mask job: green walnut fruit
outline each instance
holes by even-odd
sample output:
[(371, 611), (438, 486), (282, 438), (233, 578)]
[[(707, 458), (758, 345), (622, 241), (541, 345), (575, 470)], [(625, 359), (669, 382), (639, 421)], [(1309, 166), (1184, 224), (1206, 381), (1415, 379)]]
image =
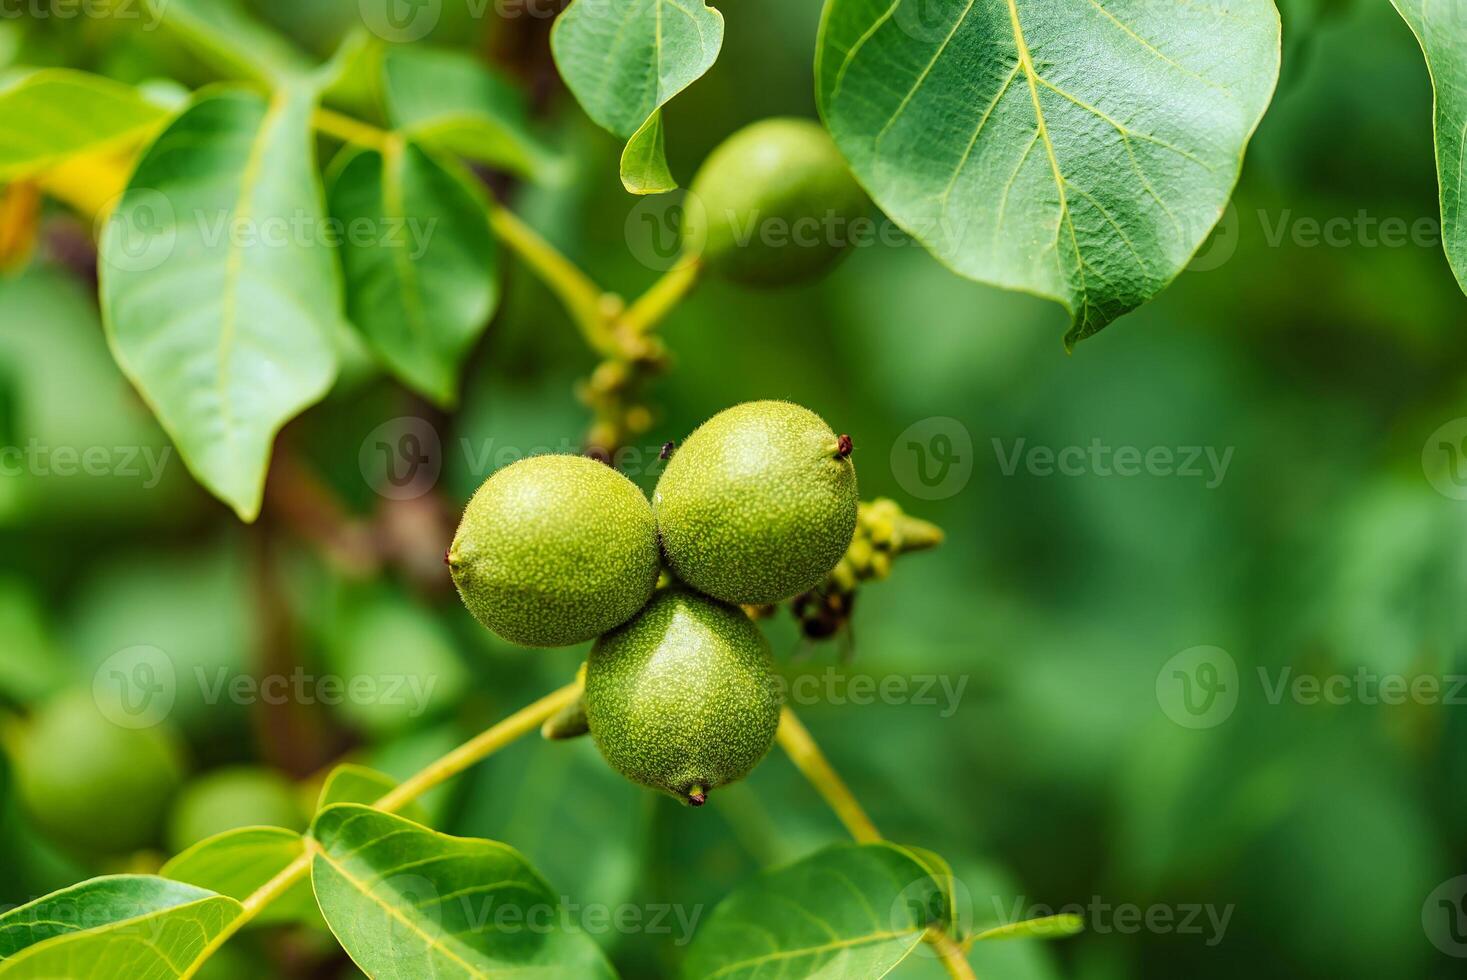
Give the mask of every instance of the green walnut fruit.
[(296, 830), (303, 829), (305, 821), (297, 791), (288, 779), (274, 770), (250, 766), (240, 766), (216, 770), (191, 781), (179, 795), (170, 815), (168, 825), (168, 842), (173, 852), (177, 853), (200, 841), (226, 831), (244, 827), (270, 826)]
[(531, 647), (566, 646), (589, 640), (627, 621), (647, 602), (657, 581), (659, 561), (655, 522), (647, 498), (628, 478), (591, 458), (568, 455), (547, 455), (523, 459), (493, 474), (471, 498), (446, 558), (463, 603), (483, 625), (510, 642)]
[(585, 680), (585, 712), (594, 741), (610, 765), (634, 782), (660, 789), (692, 805), (703, 805), (710, 790), (742, 778), (762, 759), (771, 746), (779, 721), (781, 696), (766, 638), (742, 610), (692, 592), (674, 588), (662, 590), (634, 620), (599, 639), (590, 652)]
[(42, 705), (19, 736), (16, 748), (16, 781), (20, 798), (37, 827), (60, 843), (88, 855), (114, 855), (155, 843), (169, 803), (182, 780), (181, 752), (171, 729), (161, 725), (143, 728), (125, 728), (104, 717), (88, 693), (72, 692)]
[(657, 485), (653, 503), (665, 557), (674, 574), (693, 588), (730, 603), (759, 604), (779, 602), (817, 586), (844, 555), (856, 527), (858, 495), (849, 437), (837, 436), (818, 415), (800, 406), (780, 401), (755, 401), (731, 407), (705, 422), (673, 453)]
[(777, 118), (754, 123), (731, 136), (710, 154), (692, 181), (690, 201), (684, 212), (683, 239), (689, 255), (698, 255), (706, 266), (726, 278), (749, 285), (776, 286), (814, 278), (835, 263), (847, 250), (869, 210), (869, 202), (829, 135), (819, 124), (805, 119)]

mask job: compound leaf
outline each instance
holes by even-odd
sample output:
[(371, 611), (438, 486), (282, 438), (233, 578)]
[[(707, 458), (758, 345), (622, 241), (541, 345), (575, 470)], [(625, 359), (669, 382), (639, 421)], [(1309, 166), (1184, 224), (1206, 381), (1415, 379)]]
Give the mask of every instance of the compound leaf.
[(336, 804), (319, 813), (310, 832), (319, 844), (313, 860), (312, 879), (318, 902), (330, 928), (361, 970), (371, 976), (499, 977), (509, 974), (534, 978), (610, 978), (616, 975), (590, 937), (565, 925), (561, 901), (518, 852), (501, 843), (440, 834), (400, 817), (355, 804)]
[(0, 976), (8, 980), (48, 980), (59, 977), (126, 977), (130, 980), (171, 980), (182, 975), (206, 953), (207, 944), (243, 911), (238, 901), (188, 884), (150, 875), (118, 875), (90, 879), (0, 915)]
[(621, 180), (628, 191), (638, 194), (664, 193), (677, 187), (666, 165), (659, 109), (713, 66), (723, 43), (724, 25), (722, 14), (701, 0), (575, 0), (557, 19), (551, 34), (552, 52), (561, 75), (589, 116), (599, 125), (628, 142), (621, 161)]
[(347, 315), (388, 367), (404, 383), (446, 408), (456, 404), (460, 363), (487, 324), (497, 303), (496, 248), (482, 200), (418, 145), (391, 140), (383, 153), (369, 150), (352, 154), (337, 171), (329, 193), (330, 211), (343, 227), (341, 258), (347, 286)]
[(765, 975), (815, 977), (825, 980), (865, 980), (882, 977), (898, 964), (921, 942), (928, 927), (947, 921), (951, 900), (942, 885), (943, 868), (935, 868), (918, 853), (892, 844), (835, 845), (783, 868), (767, 871), (736, 889), (716, 907), (690, 946), (684, 973), (689, 978), (752, 978)]
[(1244, 150), (1273, 94), (1280, 62), (1280, 23), (1272, 0), (1227, 0), (1205, 3), (1157, 3), (1152, 0), (946, 0), (827, 0), (817, 49), (817, 98), (826, 124), (857, 176), (883, 211), (962, 276), (1055, 299), (1071, 312), (1070, 346), (1153, 297), (1185, 267), (1224, 211), (1240, 171)]
[(389, 48), (383, 56), (382, 72), (384, 99), (391, 124), (405, 135), (462, 156), (536, 179), (557, 179), (562, 163), (542, 142), (532, 128), (527, 106), (521, 91), (480, 62), (468, 56), (454, 52), (400, 46)]
[(1467, 21), (1458, 5), (1435, 6), (1425, 0), (1392, 0), (1394, 6), (1410, 27), (1421, 46), (1434, 87), (1434, 137), (1438, 167), (1443, 246), (1450, 266), (1461, 288), (1467, 291), (1467, 222), (1464, 218), (1464, 156), (1467, 145)]
[(162, 121), (166, 113), (129, 86), (96, 75), (64, 69), (46, 69), (30, 74), (0, 92), (0, 116), (6, 123), (0, 130), (0, 184), (38, 173), (77, 154), (102, 151), (143, 136)]
[(248, 522), (257, 515), (274, 434), (283, 423), (325, 394), (337, 371), (333, 332), (339, 325), (340, 279), (313, 162), (310, 122), (315, 100), (303, 92), (281, 89), (268, 100), (242, 91), (215, 91), (199, 96), (148, 148), (101, 237), (99, 271), (103, 311), (113, 354), (173, 439), (196, 478)]
[[(194, 885), (242, 901), (305, 853), (304, 839), (299, 833), (284, 828), (260, 826), (229, 830), (198, 842), (166, 862), (159, 872), (162, 877)], [(303, 878), (261, 911), (257, 921), (266, 922), (314, 918), (315, 908), (309, 884)]]

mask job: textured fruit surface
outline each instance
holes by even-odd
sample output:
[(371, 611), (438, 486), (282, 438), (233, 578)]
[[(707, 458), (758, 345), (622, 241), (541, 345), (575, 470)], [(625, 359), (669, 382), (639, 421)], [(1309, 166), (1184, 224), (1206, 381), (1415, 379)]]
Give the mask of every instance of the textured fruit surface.
[(74, 692), (43, 705), (20, 738), (16, 762), (17, 789), (36, 826), (61, 844), (92, 855), (120, 854), (155, 842), (168, 805), (182, 778), (181, 756), (170, 729), (160, 726), (133, 729), (119, 726), (101, 714), (88, 693)]
[(709, 155), (690, 186), (696, 202), (685, 209), (683, 238), (689, 253), (699, 253), (707, 266), (729, 279), (753, 285), (779, 285), (812, 278), (834, 263), (850, 244), (854, 222), (868, 214), (869, 202), (827, 132), (817, 123), (805, 119), (777, 118), (757, 122), (732, 135)]
[(629, 479), (602, 463), (578, 455), (548, 455), (523, 459), (493, 474), (471, 498), (447, 556), (452, 576), (465, 605), (482, 624), (505, 639), (524, 646), (547, 647), (570, 645), (591, 639), (633, 617), (652, 593), (659, 567), (655, 522), (647, 498)]
[(206, 774), (190, 782), (179, 795), (170, 816), (168, 828), (168, 841), (172, 852), (177, 853), (197, 842), (228, 830), (254, 826), (273, 826), (296, 830), (303, 830), (304, 818), (300, 802), (290, 781), (276, 771), (259, 767), (242, 766), (222, 769)]
[(767, 641), (742, 610), (682, 589), (665, 589), (631, 622), (599, 639), (591, 650), (585, 682), (585, 707), (592, 735), (606, 761), (631, 780), (669, 793), (685, 801), (701, 804), (708, 791), (743, 777), (763, 758), (771, 746), (778, 724), (781, 699)]
[(728, 602), (748, 604), (777, 603), (816, 586), (840, 560), (853, 537), (858, 507), (857, 483), (853, 463), (842, 451), (837, 435), (814, 412), (784, 401), (757, 401), (734, 406), (708, 420), (674, 451), (654, 492), (654, 507), (665, 557), (677, 576), (696, 589)]

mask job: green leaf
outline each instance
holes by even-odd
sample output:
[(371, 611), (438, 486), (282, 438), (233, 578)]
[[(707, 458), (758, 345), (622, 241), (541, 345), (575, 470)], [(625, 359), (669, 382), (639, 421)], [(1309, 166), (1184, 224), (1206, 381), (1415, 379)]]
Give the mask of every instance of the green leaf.
[(621, 180), (628, 191), (638, 194), (660, 193), (677, 187), (666, 166), (659, 109), (713, 67), (723, 43), (724, 23), (721, 13), (701, 0), (625, 0), (612, 4), (599, 0), (575, 0), (557, 19), (551, 33), (552, 52), (561, 75), (589, 116), (599, 125), (629, 142), (621, 158)]
[(273, 85), (303, 78), (314, 69), (310, 60), (287, 40), (251, 17), (235, 0), (145, 0), (152, 17), (173, 33), (207, 64), (230, 77), (264, 82)]
[(389, 48), (383, 57), (382, 78), (387, 114), (394, 127), (408, 136), (459, 155), (540, 180), (559, 180), (562, 163), (535, 135), (523, 95), (518, 88), (475, 59), (456, 52), (401, 46)]
[(330, 211), (344, 229), (341, 254), (347, 289), (347, 315), (394, 374), (404, 383), (446, 408), (457, 403), (459, 369), (472, 344), (482, 334), (497, 303), (496, 247), (483, 201), (423, 149), (413, 144), (392, 141), (384, 154), (369, 150), (353, 153), (337, 171), (329, 193)]
[(690, 946), (684, 972), (690, 978), (781, 976), (818, 977), (824, 980), (873, 980), (887, 974), (917, 946), (929, 926), (944, 921), (951, 904), (931, 866), (914, 852), (892, 844), (838, 844), (785, 867), (765, 872), (735, 890), (716, 907)]
[(0, 916), (0, 978), (47, 980), (62, 977), (126, 976), (131, 980), (149, 980), (179, 977), (197, 961), (207, 943), (242, 911), (237, 901), (185, 883), (148, 875), (120, 875), (94, 878), (49, 895)]
[[(166, 862), (159, 872), (162, 877), (190, 884), (242, 901), (305, 853), (304, 840), (299, 833), (279, 827), (249, 827), (230, 830), (198, 842)], [(259, 922), (292, 921), (316, 918), (314, 900), (308, 883), (304, 877), (260, 912)]]
[(1458, 4), (1434, 5), (1426, 0), (1391, 0), (1414, 33), (1423, 51), (1434, 90), (1433, 124), (1438, 173), (1443, 245), (1449, 264), (1461, 288), (1467, 292), (1467, 223), (1464, 219), (1464, 145), (1467, 141), (1467, 20)]
[(1060, 938), (1073, 935), (1083, 931), (1084, 926), (1083, 919), (1077, 914), (1060, 914), (1007, 924), (978, 932), (971, 939), (975, 942), (1002, 939), (1025, 938), (1045, 939)]
[(1240, 171), (1244, 150), (1272, 95), (1279, 71), (1281, 25), (1272, 0), (1231, 0), (1227, 3), (1154, 3), (1137, 0), (1019, 0), (934, 4), (918, 0), (827, 0), (817, 50), (817, 98), (826, 123), (859, 180), (888, 215), (960, 275), (1057, 300), (1073, 315), (1066, 342), (1070, 346), (1155, 296), (1186, 266), (1224, 211)]
[[(317, 811), (324, 810), (333, 804), (344, 803), (354, 803), (370, 805), (397, 787), (398, 782), (386, 774), (362, 765), (347, 763), (335, 767), (328, 776), (323, 786), (317, 802)], [(400, 815), (406, 819), (422, 824), (427, 824), (426, 812), (416, 800), (402, 808)]]
[(75, 154), (103, 150), (139, 138), (162, 121), (166, 113), (143, 97), (136, 89), (100, 76), (64, 69), (48, 69), (34, 72), (0, 92), (0, 116), (6, 123), (0, 130), (0, 184), (35, 174)]
[(203, 94), (161, 134), (140, 161), (123, 198), (101, 235), (99, 270), (104, 318), (115, 357), (168, 431), (193, 474), (248, 522), (258, 514), (273, 437), (283, 423), (325, 394), (336, 372), (332, 334), (339, 321), (340, 279), (314, 168), (310, 121), (315, 100), (298, 91), (281, 90), (268, 102), (251, 92), (219, 91)]
[(493, 841), (445, 836), (399, 817), (350, 803), (331, 806), (317, 816), (311, 833), (321, 845), (313, 861), (312, 878), (318, 902), (332, 930), (360, 969), (370, 976), (498, 977), (502, 976), (604, 978), (616, 976), (596, 945), (586, 934), (566, 928), (561, 901), (515, 849)]
[(628, 141), (621, 159), (621, 176), (624, 187), (633, 193), (644, 195), (662, 193), (675, 189), (678, 185), (667, 164), (665, 152), (665, 135), (661, 110), (653, 113)]

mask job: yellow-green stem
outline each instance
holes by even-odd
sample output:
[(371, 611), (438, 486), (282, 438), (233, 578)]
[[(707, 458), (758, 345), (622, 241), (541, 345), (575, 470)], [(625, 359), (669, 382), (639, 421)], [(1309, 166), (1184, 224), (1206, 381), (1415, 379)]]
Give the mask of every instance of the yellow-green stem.
[(618, 357), (622, 352), (609, 325), (619, 306), (619, 300), (601, 289), (576, 265), (512, 212), (500, 206), (492, 206), (490, 213), (490, 226), (497, 237), (520, 256), (527, 266), (558, 296), (590, 346), (603, 356)]
[[(777, 732), (777, 740), (796, 767), (821, 795), (854, 839), (860, 843), (874, 843), (882, 840), (880, 833), (825, 757), (807, 730), (789, 707), (784, 706)], [(953, 980), (977, 980), (961, 947), (944, 930), (930, 929), (923, 937), (937, 952), (939, 960)]]
[[(507, 246), (516, 252), (561, 300), (590, 345), (603, 355), (614, 356), (621, 352), (608, 323), (618, 310), (615, 297), (610, 297), (578, 267), (509, 210), (491, 202), (489, 220), (492, 232)], [(348, 143), (373, 149), (386, 155), (402, 145), (402, 136), (323, 107), (316, 111), (313, 124), (319, 132)]]
[(401, 142), (401, 136), (326, 108), (317, 108), (313, 121), (314, 127), (320, 132), (343, 142), (374, 149), (384, 153), (392, 144)]
[(976, 976), (962, 947), (947, 933), (939, 931), (930, 931), (924, 938), (937, 951), (938, 958), (950, 976), (957, 980), (976, 980)]
[(439, 759), (402, 783), (374, 803), (374, 807), (391, 812), (417, 799), (425, 793), (521, 737), (536, 730), (548, 719), (580, 698), (581, 686), (576, 681), (521, 709)]
[(668, 271), (634, 302), (619, 319), (619, 327), (628, 334), (634, 336), (650, 332), (689, 294), (699, 281), (704, 266), (696, 259), (686, 259)]
[[(580, 696), (581, 686), (578, 680), (521, 709), (439, 759), (373, 803), (375, 809), (392, 812), (412, 802), (425, 793), (535, 729), (561, 709), (572, 703)], [(305, 838), (305, 852), (242, 901), (242, 911), (207, 944), (179, 980), (189, 980), (216, 950), (251, 921), (266, 907), (308, 873), (316, 844), (309, 838)]]
[(873, 843), (882, 840), (880, 833), (850, 791), (831, 766), (808, 731), (789, 707), (784, 706), (777, 732), (777, 740), (793, 763), (823, 798), (854, 839), (860, 843)]

